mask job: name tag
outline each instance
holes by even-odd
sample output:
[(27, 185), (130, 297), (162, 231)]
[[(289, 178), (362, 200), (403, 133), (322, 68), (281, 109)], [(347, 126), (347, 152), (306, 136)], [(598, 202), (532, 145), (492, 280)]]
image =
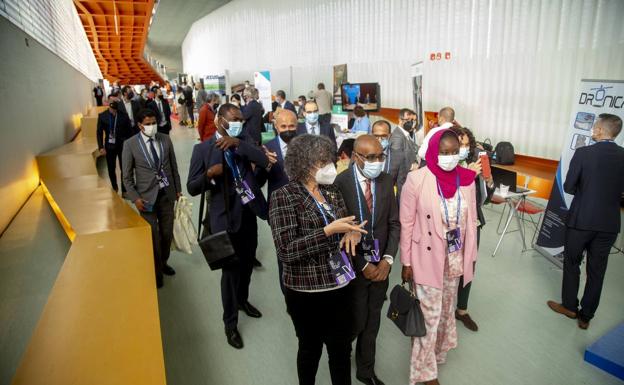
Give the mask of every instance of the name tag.
[(340, 285), (346, 284), (355, 278), (355, 273), (352, 267), (349, 259), (344, 251), (341, 251), (334, 254), (330, 255), (329, 260), (330, 267), (336, 283)]
[(109, 135), (108, 142), (110, 144), (115, 144), (116, 142), (116, 141), (115, 137), (111, 135), (110, 137)]
[(255, 199), (255, 195), (250, 188), (247, 182), (243, 180), (244, 181), (236, 181), (235, 184), (235, 189), (238, 195), (240, 196), (242, 204), (244, 205)]
[(169, 186), (170, 184), (166, 175), (165, 175), (163, 170), (161, 169), (159, 173), (156, 174), (156, 178), (159, 184), (159, 188), (161, 188), (161, 189)]
[(379, 262), (380, 260), (379, 239), (374, 239), (369, 236), (364, 236), (359, 244), (360, 252), (364, 257), (367, 262)]
[(458, 251), (462, 249), (461, 235), (461, 231), (459, 227), (455, 229), (451, 230), (446, 233), (447, 246), (448, 254), (450, 254)]

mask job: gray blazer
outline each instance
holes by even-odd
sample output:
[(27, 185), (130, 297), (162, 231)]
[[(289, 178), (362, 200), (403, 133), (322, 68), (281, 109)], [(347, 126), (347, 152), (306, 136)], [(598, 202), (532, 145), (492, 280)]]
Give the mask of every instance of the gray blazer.
[[(124, 142), (122, 157), (123, 167), (123, 182), (127, 191), (127, 195), (133, 202), (140, 198), (152, 204), (156, 201), (158, 194), (160, 188), (156, 178), (156, 170), (152, 168), (145, 157), (144, 151), (141, 147), (141, 133), (139, 133)], [(160, 156), (164, 172), (169, 182), (169, 186), (165, 188), (165, 192), (171, 200), (176, 201), (176, 194), (181, 192), (181, 184), (173, 145), (169, 136), (158, 132), (155, 136), (157, 146), (162, 142), (162, 152)], [(148, 148), (147, 156), (151, 156)]]
[(395, 127), (389, 140), (389, 145), (391, 154), (390, 163), (390, 173), (392, 176), (394, 184), (397, 186), (397, 197), (400, 197), (401, 191), (413, 163), (417, 162), (417, 156), (418, 146), (412, 141), (407, 138), (399, 127)]

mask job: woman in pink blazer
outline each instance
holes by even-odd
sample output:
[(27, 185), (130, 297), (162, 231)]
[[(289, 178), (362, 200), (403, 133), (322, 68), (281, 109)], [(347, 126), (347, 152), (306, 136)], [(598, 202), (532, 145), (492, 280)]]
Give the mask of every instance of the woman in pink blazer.
[(439, 384), (437, 365), (445, 362), (447, 352), (457, 346), (456, 322), (454, 317), (459, 279), (463, 275), (465, 285), (472, 280), (477, 252), (477, 222), (475, 188), (475, 172), (456, 165), (459, 160), (459, 138), (451, 131), (445, 128), (432, 136), (426, 155), (427, 166), (410, 173), (402, 190), (400, 211), (401, 229), (401, 259), (403, 266), (402, 277), (404, 281), (413, 280), (427, 326), (427, 334), (423, 337), (413, 339), (410, 376), (410, 383)]

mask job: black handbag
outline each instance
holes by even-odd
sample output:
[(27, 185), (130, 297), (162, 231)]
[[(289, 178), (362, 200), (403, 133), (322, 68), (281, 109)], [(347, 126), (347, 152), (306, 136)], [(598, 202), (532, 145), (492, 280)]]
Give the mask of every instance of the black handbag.
[[(206, 261), (211, 270), (217, 270), (222, 268), (227, 265), (236, 261), (236, 254), (227, 231), (222, 231), (211, 235), (210, 222), (204, 216), (204, 204), (206, 200), (206, 180), (204, 175), (204, 180), (202, 184), (202, 193), (201, 195), (198, 231), (198, 237), (202, 238), (197, 240)], [(230, 218), (228, 194), (224, 190), (224, 201), (228, 223)], [(201, 234), (201, 224), (206, 221), (204, 234)]]
[(401, 285), (397, 284), (392, 290), (390, 296), (390, 304), (388, 310), (387, 317), (390, 318), (405, 336), (416, 337), (422, 337), (426, 335), (426, 329), (424, 317), (420, 307), (420, 303), (410, 282), (408, 290), (404, 285), (405, 283)]

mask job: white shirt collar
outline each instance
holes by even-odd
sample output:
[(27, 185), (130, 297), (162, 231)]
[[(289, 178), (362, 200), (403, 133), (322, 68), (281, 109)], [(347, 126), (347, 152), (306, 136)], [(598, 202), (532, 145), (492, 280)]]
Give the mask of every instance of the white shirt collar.
[(146, 144), (148, 144), (150, 139), (153, 139), (155, 143), (156, 141), (156, 134), (151, 138), (143, 133), (143, 131), (140, 132), (141, 137)]

